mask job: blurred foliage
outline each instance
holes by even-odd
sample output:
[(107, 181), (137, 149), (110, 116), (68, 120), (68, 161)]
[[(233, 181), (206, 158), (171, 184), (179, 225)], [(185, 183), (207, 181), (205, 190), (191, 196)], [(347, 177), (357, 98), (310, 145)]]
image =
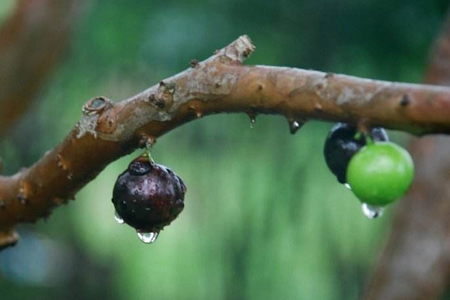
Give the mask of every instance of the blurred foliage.
[[(22, 241), (14, 248), (0, 254), (0, 299), (349, 299), (357, 299), (389, 229), (393, 205), (382, 219), (371, 221), (362, 215), (357, 199), (334, 179), (326, 168), (322, 154), (323, 143), (331, 124), (310, 122), (294, 136), (289, 134), (287, 123), (282, 117), (259, 116), (253, 131), (246, 115), (217, 115), (190, 123), (159, 139), (153, 151), (155, 160), (172, 168), (185, 180), (188, 187), (185, 212), (163, 232), (155, 244), (143, 245), (130, 227), (116, 225), (110, 200), (115, 179), (137, 152), (114, 163), (77, 195), (77, 201), (56, 210), (48, 221), (21, 228)], [(248, 34), (258, 49), (247, 63), (290, 66), (395, 81), (417, 82), (421, 80), (429, 48), (443, 20), (448, 1), (331, 0), (319, 1), (279, 0), (176, 1), (100, 0), (89, 2), (65, 61), (43, 89), (35, 106), (0, 144), (0, 150), (8, 175), (33, 163), (63, 138), (78, 120), (83, 102), (97, 95), (104, 95), (117, 101), (129, 97), (164, 78), (186, 69), (191, 58), (204, 59), (242, 34)], [(13, 1), (0, 2), (0, 20), (5, 19)], [(406, 135), (393, 133), (395, 141), (405, 141)]]

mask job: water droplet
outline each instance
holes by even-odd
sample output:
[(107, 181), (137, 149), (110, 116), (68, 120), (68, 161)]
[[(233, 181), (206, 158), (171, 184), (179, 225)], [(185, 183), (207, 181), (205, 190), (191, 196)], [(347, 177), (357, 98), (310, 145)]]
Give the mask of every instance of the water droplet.
[(120, 224), (124, 224), (124, 221), (120, 215), (116, 212), (115, 213), (114, 217), (117, 223)]
[(295, 134), (300, 128), (302, 128), (305, 123), (304, 121), (288, 120), (290, 132), (291, 134)]
[(291, 134), (295, 134), (300, 127), (300, 124), (296, 121), (292, 121), (294, 122), (290, 122), (290, 130)]
[(384, 211), (384, 207), (379, 206), (375, 206), (364, 203), (362, 205), (362, 210), (365, 216), (370, 219), (374, 219), (382, 216), (382, 215)]
[(254, 129), (256, 120), (256, 116), (254, 115), (249, 115), (250, 120), (251, 124), (250, 122), (250, 128), (253, 129)]
[(156, 241), (157, 238), (159, 233), (157, 232), (141, 232), (137, 231), (137, 234), (139, 238), (143, 243), (150, 244)]
[(351, 186), (347, 183), (344, 183), (344, 185), (347, 189), (352, 190)]

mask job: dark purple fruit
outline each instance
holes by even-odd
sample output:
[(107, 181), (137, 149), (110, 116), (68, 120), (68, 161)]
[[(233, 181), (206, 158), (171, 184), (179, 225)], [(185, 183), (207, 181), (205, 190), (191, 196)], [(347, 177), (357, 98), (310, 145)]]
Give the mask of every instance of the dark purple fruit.
[[(336, 176), (338, 181), (343, 184), (347, 182), (346, 177), (346, 173), (349, 162), (353, 155), (366, 145), (366, 141), (365, 137), (362, 133), (359, 138), (354, 138), (358, 131), (356, 127), (354, 126), (343, 123), (337, 123), (331, 130), (326, 140), (324, 148), (324, 154), (327, 165), (331, 172)], [(372, 128), (370, 134), (373, 140), (377, 142), (386, 141), (390, 141), (386, 132), (383, 128)]]
[(115, 207), (117, 214), (128, 224), (141, 232), (158, 232), (173, 221), (184, 208), (184, 199), (186, 187), (180, 177), (168, 168), (151, 161), (145, 153), (131, 162), (127, 169), (118, 178), (114, 187), (112, 201)]

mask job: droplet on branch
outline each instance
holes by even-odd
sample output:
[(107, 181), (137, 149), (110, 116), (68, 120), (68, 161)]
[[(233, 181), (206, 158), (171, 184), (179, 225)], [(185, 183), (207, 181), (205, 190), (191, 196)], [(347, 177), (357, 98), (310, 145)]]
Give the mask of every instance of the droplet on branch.
[(254, 112), (248, 112), (247, 114), (250, 120), (250, 128), (253, 129), (254, 129), (256, 121), (256, 116), (258, 115)]
[(288, 119), (289, 129), (290, 129), (290, 133), (294, 135), (294, 134), (306, 124), (306, 121), (300, 120)]

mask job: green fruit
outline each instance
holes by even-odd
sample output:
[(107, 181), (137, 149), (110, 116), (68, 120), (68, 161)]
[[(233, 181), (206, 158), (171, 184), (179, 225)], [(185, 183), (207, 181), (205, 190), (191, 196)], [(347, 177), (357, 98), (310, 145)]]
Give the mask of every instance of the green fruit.
[(391, 142), (381, 142), (370, 144), (362, 148), (350, 161), (347, 171), (347, 180), (354, 194), (358, 197), (361, 202), (366, 203), (370, 205), (383, 206), (388, 204), (403, 196), (409, 188), (412, 182), (414, 175), (414, 165), (411, 157), (407, 151), (401, 147)]

